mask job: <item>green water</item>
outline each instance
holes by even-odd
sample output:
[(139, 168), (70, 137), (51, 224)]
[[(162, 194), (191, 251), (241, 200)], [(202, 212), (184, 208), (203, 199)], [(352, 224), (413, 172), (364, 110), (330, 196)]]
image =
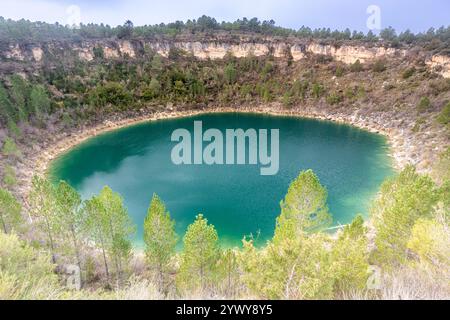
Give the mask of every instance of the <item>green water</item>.
[[(384, 137), (349, 126), (325, 121), (235, 113), (223, 113), (160, 121), (136, 125), (99, 135), (81, 144), (53, 162), (50, 172), (52, 178), (66, 180), (80, 192), (83, 198), (88, 198), (99, 192), (104, 185), (108, 185), (115, 191), (121, 194), (138, 231), (134, 242), (136, 246), (142, 246), (142, 225), (152, 194), (157, 193), (163, 200), (176, 222), (176, 229), (179, 235), (183, 235), (187, 227), (198, 213), (203, 213), (217, 228), (222, 245), (239, 245), (243, 236), (251, 234), (258, 237), (257, 243), (261, 244), (273, 235), (275, 219), (279, 213), (279, 202), (284, 196), (291, 181), (304, 169), (312, 168), (328, 191), (328, 202), (335, 224), (347, 224), (358, 212), (367, 216), (369, 202), (375, 195), (382, 181), (393, 172)], [(193, 131), (193, 120), (203, 120), (203, 129), (218, 128), (223, 132), (227, 129), (279, 129), (280, 141), (280, 165), (278, 175), (260, 176), (260, 165), (174, 165), (171, 160), (171, 150), (176, 143), (170, 141), (172, 131), (178, 128), (185, 128)]]

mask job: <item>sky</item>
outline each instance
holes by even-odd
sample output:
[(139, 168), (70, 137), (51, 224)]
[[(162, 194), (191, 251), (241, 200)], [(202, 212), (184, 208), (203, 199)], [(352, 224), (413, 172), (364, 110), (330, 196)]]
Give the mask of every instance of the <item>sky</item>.
[(366, 32), (370, 29), (376, 30), (384, 27), (392, 26), (399, 31), (409, 29), (414, 32), (425, 31), (431, 27), (450, 26), (450, 0), (339, 0), (224, 0), (173, 0), (155, 1), (133, 0), (64, 0), (60, 1), (50, 0), (0, 0), (0, 16), (17, 20), (24, 18), (33, 21), (59, 22), (63, 24), (84, 23), (92, 22), (109, 24), (115, 26), (129, 19), (136, 25), (154, 24), (179, 20), (195, 19), (204, 14), (214, 17), (219, 21), (232, 21), (244, 17), (257, 17), (261, 20), (275, 20), (277, 25), (297, 29), (304, 25), (312, 28), (321, 27), (328, 27), (341, 30), (347, 28)]

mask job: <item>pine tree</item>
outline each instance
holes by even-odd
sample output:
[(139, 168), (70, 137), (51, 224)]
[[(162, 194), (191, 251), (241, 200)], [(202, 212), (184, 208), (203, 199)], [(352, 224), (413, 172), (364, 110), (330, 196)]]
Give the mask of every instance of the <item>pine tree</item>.
[(16, 200), (12, 194), (6, 190), (0, 188), (0, 217), (1, 227), (4, 233), (8, 233), (15, 228), (20, 225), (21, 220), (21, 207), (20, 203)]
[(157, 74), (159, 74), (163, 69), (163, 64), (161, 56), (159, 54), (155, 54), (152, 59), (151, 64), (151, 71)]
[(11, 82), (10, 97), (17, 110), (18, 120), (24, 122), (28, 120), (27, 104), (28, 90), (29, 92), (27, 83), (21, 76), (17, 75), (13, 75), (10, 80)]
[(18, 115), (17, 115), (9, 98), (7, 90), (0, 83), (0, 121), (1, 121), (5, 124), (10, 120), (15, 121), (19, 120), (18, 119)]
[(238, 250), (229, 248), (223, 251), (220, 258), (219, 265), (219, 275), (221, 280), (224, 284), (224, 292), (225, 296), (232, 299), (235, 298), (238, 282), (239, 284), (239, 275), (238, 254)]
[(380, 195), (374, 203), (371, 209), (371, 215), (373, 219), (376, 230), (375, 244), (377, 249), (374, 253), (374, 257), (377, 262), (386, 266), (396, 265), (404, 262), (407, 256), (407, 244), (411, 234), (411, 230), (417, 219), (422, 218), (429, 218), (438, 199), (438, 194), (433, 182), (428, 176), (421, 176), (416, 173), (415, 168), (411, 166), (407, 166), (397, 177), (389, 179), (382, 184)]
[(71, 187), (68, 183), (61, 181), (58, 185), (55, 193), (58, 220), (64, 233), (71, 240), (67, 245), (71, 253), (75, 255), (76, 262), (81, 272), (82, 268), (81, 255), (81, 249), (82, 233), (85, 227), (86, 218), (84, 209), (82, 206), (82, 201), (80, 196), (76, 190)]
[(344, 227), (337, 240), (333, 242), (333, 247), (331, 253), (331, 273), (334, 279), (334, 292), (339, 295), (345, 292), (360, 290), (364, 289), (366, 285), (368, 277), (368, 270), (369, 266), (368, 259), (366, 229), (361, 215), (357, 215), (354, 219), (351, 224)]
[(50, 111), (50, 100), (47, 92), (44, 86), (40, 85), (36, 85), (31, 89), (30, 98), (30, 113), (33, 113), (38, 120), (41, 121), (44, 115)]
[(110, 271), (108, 259), (107, 254), (107, 232), (105, 227), (106, 223), (104, 222), (106, 214), (105, 210), (101, 202), (98, 197), (93, 197), (92, 199), (85, 201), (84, 204), (88, 219), (87, 220), (87, 231), (89, 238), (93, 240), (96, 244), (96, 246), (100, 248), (102, 255), (106, 278), (109, 283), (110, 277)]
[(189, 226), (183, 239), (184, 247), (180, 269), (178, 277), (178, 281), (182, 287), (199, 288), (203, 291), (207, 285), (212, 283), (214, 276), (214, 272), (219, 258), (220, 252), (218, 242), (218, 234), (213, 225), (209, 224), (202, 214), (198, 214), (194, 222)]
[(46, 235), (47, 239), (47, 244), (50, 250), (52, 257), (52, 262), (56, 263), (56, 239), (55, 237), (59, 230), (57, 220), (55, 209), (56, 205), (55, 200), (55, 192), (54, 188), (50, 182), (44, 178), (35, 175), (32, 180), (32, 187), (29, 198), (30, 208), (32, 214), (37, 218), (38, 224), (42, 226), (42, 229)]
[(11, 157), (20, 158), (22, 155), (21, 151), (19, 149), (13, 139), (9, 137), (6, 137), (3, 143), (2, 150), (1, 150), (4, 156)]
[(292, 239), (300, 235), (305, 232), (312, 232), (317, 231), (326, 227), (331, 223), (332, 219), (328, 211), (327, 202), (327, 191), (320, 183), (318, 177), (310, 170), (301, 172), (297, 178), (292, 182), (284, 199), (280, 204), (281, 208), (281, 213), (277, 220), (274, 240), (275, 242), (283, 238), (288, 238)]
[(235, 67), (234, 64), (231, 63), (227, 65), (224, 70), (224, 74), (225, 82), (228, 84), (233, 84), (236, 80), (237, 76), (237, 72)]
[(98, 242), (102, 250), (103, 257), (105, 266), (105, 270), (108, 280), (110, 273), (107, 256), (113, 261), (116, 273), (117, 287), (123, 279), (123, 274), (131, 252), (131, 243), (130, 239), (135, 230), (127, 211), (123, 204), (123, 200), (119, 194), (113, 192), (109, 187), (105, 186), (101, 191), (99, 195), (86, 202), (86, 209), (88, 213), (88, 218), (87, 223), (89, 234), (93, 237), (94, 241)]
[(161, 199), (155, 194), (154, 194), (144, 222), (144, 233), (145, 251), (149, 265), (155, 268), (159, 279), (160, 287), (162, 287), (164, 282), (165, 273), (171, 258), (175, 251), (175, 247), (177, 242), (177, 236), (175, 232), (175, 222), (171, 219), (170, 215)]
[(253, 294), (258, 297), (264, 299), (332, 299), (334, 279), (330, 271), (330, 253), (327, 247), (328, 238), (321, 232), (309, 235), (303, 234), (293, 239), (281, 239), (276, 242), (271, 241), (262, 249), (255, 248), (251, 242), (244, 243), (244, 250), (240, 260), (244, 274), (243, 280)]

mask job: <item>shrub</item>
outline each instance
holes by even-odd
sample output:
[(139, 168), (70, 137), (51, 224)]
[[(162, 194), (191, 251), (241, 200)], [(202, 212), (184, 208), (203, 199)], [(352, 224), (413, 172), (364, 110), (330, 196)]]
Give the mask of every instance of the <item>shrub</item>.
[(331, 273), (335, 279), (334, 288), (335, 294), (342, 294), (346, 292), (356, 291), (364, 289), (367, 283), (369, 266), (368, 261), (366, 229), (363, 224), (365, 222), (359, 214), (351, 224), (344, 227), (338, 238), (335, 242), (331, 254), (332, 263), (331, 266)]
[(262, 72), (262, 76), (263, 74), (264, 76), (270, 74), (274, 69), (274, 68), (272, 64), (273, 63), (267, 62), (266, 62), (261, 72)]
[(350, 66), (350, 70), (353, 72), (359, 72), (363, 70), (363, 67), (359, 59), (357, 60)]
[(430, 101), (428, 97), (422, 97), (420, 101), (419, 102), (418, 107), (418, 111), (423, 112), (427, 110), (430, 106)]
[(161, 91), (161, 85), (159, 81), (157, 79), (153, 78), (152, 79), (149, 85), (143, 89), (142, 96), (143, 99), (148, 101), (158, 96), (160, 96), (159, 95)]
[(51, 262), (50, 256), (34, 249), (24, 243), (14, 234), (8, 235), (0, 233), (0, 297), (3, 299), (56, 299), (61, 298), (62, 291), (58, 284), (57, 276), (53, 272), (54, 266)]
[(448, 229), (448, 225), (440, 223), (435, 219), (422, 219), (417, 220), (412, 229), (411, 236), (407, 244), (408, 248), (418, 255), (422, 261), (433, 264), (438, 267), (448, 267), (450, 264), (450, 249), (449, 245), (450, 241), (450, 234), (445, 230)]
[(236, 69), (234, 65), (230, 63), (230, 64), (227, 65), (224, 70), (224, 75), (225, 81), (227, 84), (231, 84), (235, 83), (237, 77), (237, 73)]
[(267, 86), (265, 86), (262, 91), (262, 98), (263, 102), (267, 103), (271, 101), (272, 101), (273, 98), (269, 89)]
[(123, 106), (132, 102), (132, 98), (130, 94), (120, 83), (114, 82), (110, 82), (106, 84), (98, 86), (92, 90), (90, 94), (89, 99), (92, 104), (96, 106), (103, 107), (109, 104), (116, 106)]
[(396, 177), (388, 180), (382, 184), (380, 195), (374, 203), (371, 209), (371, 214), (374, 220), (374, 224), (377, 232), (375, 240), (376, 250), (374, 253), (375, 260), (379, 263), (388, 266), (394, 266), (405, 262), (407, 255), (407, 246), (411, 233), (411, 229), (415, 223), (420, 218), (429, 218), (436, 203), (437, 195), (434, 183), (429, 177), (418, 175), (413, 166), (408, 166)]
[(97, 46), (93, 48), (93, 53), (95, 58), (99, 59), (103, 59), (104, 57), (104, 51), (102, 47), (97, 47)]
[(326, 100), (328, 104), (332, 105), (337, 104), (343, 101), (343, 97), (340, 93), (334, 92), (327, 96)]
[(292, 239), (284, 239), (278, 243), (270, 242), (262, 249), (256, 249), (251, 241), (244, 241), (244, 247), (239, 256), (243, 274), (243, 281), (253, 294), (258, 297), (264, 299), (329, 299), (333, 297), (333, 287), (334, 281), (330, 268), (330, 252), (326, 249), (327, 238), (324, 234), (320, 233), (307, 236), (303, 235)]
[(21, 130), (14, 121), (10, 120), (9, 120), (7, 124), (8, 128), (8, 131), (11, 136), (15, 138), (21, 138), (22, 136), (22, 132)]
[(351, 100), (352, 99), (356, 96), (355, 90), (352, 88), (347, 88), (344, 93), (344, 95), (346, 98)]
[(9, 187), (12, 187), (16, 185), (17, 184), (17, 180), (15, 172), (13, 167), (9, 166), (6, 166), (4, 171), (4, 175), (3, 180), (5, 185)]
[(325, 90), (324, 89), (323, 85), (316, 83), (314, 83), (312, 87), (312, 96), (316, 98), (316, 99), (320, 98), (323, 94)]
[(402, 78), (404, 79), (408, 79), (409, 78), (415, 73), (416, 69), (413, 67), (409, 67), (411, 68), (407, 68), (402, 74)]
[(437, 121), (442, 124), (448, 126), (450, 123), (450, 102), (446, 104), (446, 105), (440, 113), (437, 118)]
[(415, 133), (420, 131), (422, 124), (426, 123), (425, 122), (425, 118), (421, 117), (419, 117), (416, 121), (414, 127), (412, 129), (413, 133), (414, 131)]
[(2, 153), (6, 156), (10, 156), (19, 157), (21, 156), (21, 152), (12, 138), (7, 137), (4, 142), (2, 149)]
[(375, 72), (384, 72), (386, 69), (385, 61), (383, 60), (378, 60), (373, 64), (372, 69)]
[(430, 82), (430, 90), (433, 95), (439, 95), (439, 94), (450, 90), (450, 79), (447, 79), (441, 78)]
[(16, 230), (20, 228), (22, 222), (22, 218), (21, 214), (22, 208), (20, 204), (10, 192), (4, 189), (0, 189), (0, 228), (1, 232), (7, 233), (11, 233), (11, 231)]
[(336, 69), (335, 73), (336, 77), (340, 77), (343, 76), (344, 72), (344, 69), (340, 66), (339, 65)]
[[(441, 154), (440, 155), (438, 160), (434, 166), (433, 169), (433, 176), (435, 180), (440, 182), (442, 183), (446, 181), (450, 181), (450, 147), (446, 147), (448, 148)], [(450, 182), (446, 182), (449, 183), (450, 185)]]
[(42, 85), (36, 85), (32, 87), (30, 94), (29, 108), (30, 108), (38, 120), (41, 121), (44, 114), (48, 113), (50, 111), (51, 101), (48, 95), (46, 88)]
[(332, 61), (332, 57), (328, 55), (318, 54), (317, 55), (316, 53), (315, 58), (316, 63), (321, 64), (326, 64)]
[(283, 105), (286, 107), (291, 107), (293, 103), (291, 94), (288, 90), (283, 96), (282, 99)]

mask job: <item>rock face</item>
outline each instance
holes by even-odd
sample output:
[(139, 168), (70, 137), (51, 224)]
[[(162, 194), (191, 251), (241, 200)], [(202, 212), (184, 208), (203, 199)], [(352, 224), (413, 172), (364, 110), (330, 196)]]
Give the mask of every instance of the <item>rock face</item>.
[(34, 59), (36, 62), (40, 62), (42, 60), (43, 56), (43, 50), (39, 47), (34, 47), (30, 50), (32, 50), (32, 54)]
[(431, 68), (442, 75), (442, 76), (446, 78), (450, 78), (450, 57), (442, 55), (435, 55), (425, 62)]
[(24, 60), (24, 56), (21, 49), (18, 44), (14, 44), (16, 45), (10, 45), (8, 49), (4, 54), (4, 56), (8, 59), (23, 61)]
[(368, 62), (368, 61), (384, 57), (395, 56), (405, 56), (407, 51), (391, 48), (379, 47), (367, 48), (363, 46), (351, 46), (345, 45), (338, 48), (330, 45), (323, 45), (312, 43), (307, 46), (307, 51), (315, 54), (319, 54), (331, 56), (337, 60), (348, 64), (352, 64), (358, 60), (362, 63)]
[(81, 47), (77, 50), (79, 58), (82, 60), (88, 61), (92, 61), (94, 58), (94, 56), (93, 49), (89, 47)]
[(331, 56), (337, 60), (348, 64), (353, 63), (358, 59), (362, 63), (382, 57), (389, 56), (404, 56), (406, 51), (390, 48), (379, 47), (373, 48), (367, 48), (360, 46), (344, 46), (337, 48), (331, 45), (323, 45), (315, 43), (311, 43), (307, 45), (284, 43), (251, 43), (251, 42), (236, 44), (217, 43), (211, 42), (206, 43), (196, 42), (179, 42), (171, 43), (149, 42), (147, 46), (161, 55), (167, 57), (172, 47), (185, 51), (200, 59), (222, 59), (225, 55), (230, 54), (236, 57), (245, 57), (250, 55), (261, 56), (271, 53), (274, 57), (279, 58), (287, 57), (290, 54), (295, 62), (296, 61), (304, 58), (306, 54), (318, 54)]
[[(272, 38), (258, 39), (247, 38), (243, 39), (218, 39), (192, 40), (186, 39), (178, 40), (158, 39), (146, 40), (142, 39), (128, 40), (92, 40), (79, 42), (26, 44), (9, 44), (5, 50), (0, 50), (0, 60), (10, 60), (39, 62), (44, 58), (47, 51), (58, 56), (58, 53), (53, 52), (55, 48), (63, 48), (64, 52), (74, 52), (81, 60), (92, 61), (95, 57), (94, 48), (102, 49), (104, 57), (109, 60), (124, 57), (134, 59), (147, 49), (151, 49), (161, 55), (167, 57), (172, 48), (182, 50), (199, 59), (222, 59), (228, 54), (238, 57), (245, 57), (250, 55), (261, 56), (270, 54), (277, 58), (291, 58), (295, 61), (300, 60), (311, 54), (328, 56), (347, 64), (351, 64), (358, 60), (363, 64), (383, 57), (403, 57), (407, 55), (407, 50), (375, 46), (353, 45), (348, 43), (340, 46), (315, 42), (302, 39), (276, 39)], [(426, 59), (427, 65), (433, 70), (445, 77), (450, 78), (450, 57), (442, 55), (436, 55)]]

